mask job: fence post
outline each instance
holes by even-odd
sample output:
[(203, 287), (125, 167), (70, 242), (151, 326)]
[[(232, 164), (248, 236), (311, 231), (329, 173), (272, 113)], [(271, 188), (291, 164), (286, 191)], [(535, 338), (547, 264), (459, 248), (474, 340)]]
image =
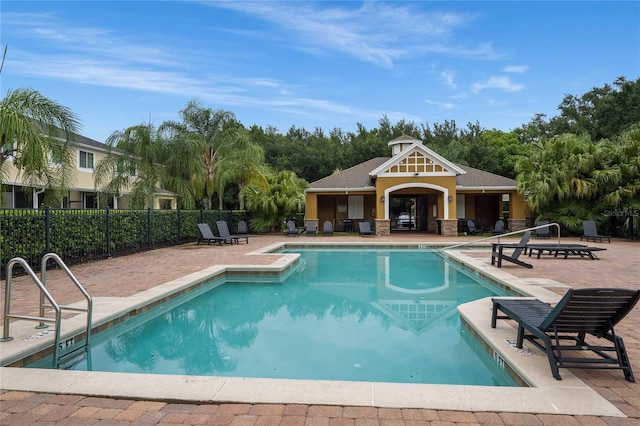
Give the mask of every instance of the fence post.
[(181, 212), (179, 208), (177, 210), (177, 242), (179, 243), (181, 240)]
[(199, 223), (204, 223), (204, 211), (202, 207), (200, 210), (200, 219)]
[(45, 254), (50, 252), (50, 207), (46, 205), (45, 212)]
[(106, 250), (106, 254), (107, 258), (113, 257), (112, 256), (111, 249), (111, 242), (110, 221), (110, 210), (109, 206), (106, 207), (105, 222), (105, 230)]
[(152, 242), (151, 223), (151, 208), (147, 208), (147, 240), (148, 248), (152, 248)]

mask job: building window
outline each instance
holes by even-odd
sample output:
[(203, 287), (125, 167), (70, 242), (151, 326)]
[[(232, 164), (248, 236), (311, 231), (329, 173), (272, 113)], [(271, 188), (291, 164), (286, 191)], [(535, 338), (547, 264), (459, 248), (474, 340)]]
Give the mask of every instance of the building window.
[(87, 209), (94, 209), (98, 207), (98, 201), (96, 196), (97, 195), (88, 193), (84, 195), (84, 200), (85, 200), (84, 204), (84, 208)]
[(91, 169), (91, 171), (94, 167), (94, 154), (89, 152), (83, 151), (79, 151), (79, 167), (82, 168), (87, 169)]
[(16, 149), (16, 144), (15, 142), (9, 143), (10, 142), (5, 142), (5, 144), (0, 146), (0, 156), (6, 156), (6, 159), (12, 161), (14, 160), (14, 153)]

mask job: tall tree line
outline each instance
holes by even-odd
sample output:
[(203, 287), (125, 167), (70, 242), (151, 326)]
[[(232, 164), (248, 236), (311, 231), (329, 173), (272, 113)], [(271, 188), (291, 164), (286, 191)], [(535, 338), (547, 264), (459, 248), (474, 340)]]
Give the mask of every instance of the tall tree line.
[[(431, 149), (455, 163), (518, 179), (518, 184), (536, 216), (557, 216), (569, 225), (606, 209), (638, 208), (638, 145), (636, 124), (640, 123), (640, 78), (632, 82), (621, 76), (614, 82), (580, 95), (566, 95), (558, 107), (560, 114), (550, 119), (538, 113), (528, 123), (509, 131), (483, 128), (478, 121), (461, 127), (453, 120), (430, 124), (402, 120), (393, 123), (384, 115), (376, 128), (369, 129), (357, 122), (357, 131), (347, 132), (337, 128), (327, 132), (318, 127), (311, 131), (293, 126), (284, 134), (272, 127), (244, 127), (231, 112), (210, 108), (193, 99), (180, 113), (180, 121), (162, 123), (157, 128), (147, 123), (135, 124), (126, 129), (114, 131), (106, 142), (110, 150), (108, 158), (96, 167), (96, 189), (111, 194), (119, 193), (133, 179), (131, 193), (133, 206), (149, 206), (154, 192), (161, 188), (176, 192), (180, 207), (259, 208), (265, 221), (277, 221), (303, 206), (302, 192), (308, 183), (376, 157), (390, 156), (388, 141), (404, 134), (421, 139)], [(11, 158), (35, 186), (51, 189), (48, 194), (60, 194), (69, 181), (69, 152), (79, 125), (75, 114), (31, 89), (9, 90), (0, 104), (1, 143), (0, 152), (0, 173), (4, 172), (7, 159)], [(274, 206), (258, 197), (272, 197), (282, 204), (287, 199), (296, 200), (287, 206)], [(579, 203), (582, 209), (567, 207), (568, 200)], [(62, 134), (62, 149), (54, 143)]]

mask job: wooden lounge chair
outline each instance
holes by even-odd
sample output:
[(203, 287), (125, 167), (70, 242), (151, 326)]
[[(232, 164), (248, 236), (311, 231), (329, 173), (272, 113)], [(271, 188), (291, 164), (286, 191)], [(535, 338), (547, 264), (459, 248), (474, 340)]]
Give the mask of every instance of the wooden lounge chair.
[(494, 226), (490, 231), (491, 233), (496, 234), (501, 234), (505, 233), (505, 225), (503, 220), (501, 219), (497, 221), (496, 222)]
[[(640, 298), (640, 290), (620, 289), (570, 289), (555, 307), (538, 300), (509, 299), (493, 298), (493, 309), (490, 327), (495, 328), (497, 319), (512, 319), (517, 322), (517, 347), (521, 349), (525, 337), (547, 354), (553, 377), (560, 381), (559, 368), (621, 369), (624, 373), (625, 379), (631, 382), (635, 381), (622, 338), (614, 333), (614, 326), (628, 314)], [(603, 338), (611, 343), (606, 345), (589, 342), (584, 338), (588, 335)], [(572, 356), (565, 351), (580, 351), (580, 356)], [(562, 344), (567, 340), (572, 344)], [(503, 317), (497, 314), (502, 311)]]
[(610, 244), (611, 240), (610, 236), (604, 235), (599, 235), (597, 231), (597, 227), (596, 222), (592, 220), (583, 221), (583, 234), (580, 239), (582, 241), (583, 237), (587, 241), (602, 242), (605, 238)]
[(305, 230), (306, 235), (310, 236), (311, 235), (316, 236), (317, 234), (317, 227), (316, 222), (309, 222)]
[[(493, 265), (497, 263), (497, 267), (500, 268), (503, 260), (528, 268), (532, 268), (533, 266), (518, 259), (521, 254), (526, 251), (527, 245), (531, 232), (526, 231), (520, 241), (516, 244), (510, 244), (492, 243), (492, 249), (491, 264)], [(503, 251), (506, 249), (515, 249), (511, 254), (507, 254)]]
[(375, 237), (375, 235), (371, 229), (370, 223), (368, 221), (358, 222), (359, 230), (359, 235), (362, 236), (366, 236)]
[(468, 221), (467, 219), (467, 226), (469, 234), (473, 235), (475, 234), (482, 233), (483, 231), (483, 229), (478, 229), (474, 221), (469, 219)]
[(248, 226), (246, 222), (247, 221), (242, 220), (238, 222), (236, 235), (237, 235), (239, 240), (244, 239), (247, 243), (249, 242), (248, 233)]
[(534, 251), (537, 253), (537, 258), (540, 259), (541, 255), (545, 253), (558, 257), (558, 255), (563, 255), (566, 260), (570, 256), (577, 256), (583, 258), (588, 258), (594, 260), (600, 259), (593, 252), (606, 250), (605, 248), (597, 247), (593, 247), (577, 244), (527, 244), (526, 250), (530, 258)]
[[(549, 226), (544, 228), (540, 228), (535, 230), (535, 235), (534, 233), (535, 238), (542, 239), (549, 239), (550, 237), (550, 230)], [(548, 225), (551, 223), (548, 221), (540, 221), (535, 225), (537, 226), (541, 226)]]
[(286, 222), (286, 228), (287, 226), (286, 232), (286, 236), (299, 236), (299, 231), (294, 221), (290, 220)]
[(224, 240), (223, 238), (215, 236), (212, 231), (210, 227), (207, 223), (201, 223), (197, 225), (199, 229), (200, 233), (200, 237), (198, 238), (197, 245), (198, 245), (202, 242), (206, 241), (209, 246), (212, 242), (216, 243), (216, 242), (220, 245)]
[(331, 222), (331, 221), (328, 220), (323, 223), (323, 234), (332, 235), (333, 233), (333, 226)]
[(218, 230), (219, 236), (223, 239), (225, 243), (233, 244), (234, 242), (239, 244), (239, 237), (236, 235), (232, 235), (229, 230), (228, 225), (226, 221), (216, 221), (216, 226)]

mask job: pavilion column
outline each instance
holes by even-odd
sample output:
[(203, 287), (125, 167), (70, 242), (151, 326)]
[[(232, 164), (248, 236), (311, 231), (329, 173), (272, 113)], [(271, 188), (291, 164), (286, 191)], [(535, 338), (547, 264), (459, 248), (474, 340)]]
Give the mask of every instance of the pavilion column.
[(508, 219), (508, 228), (509, 232), (516, 231), (527, 228), (526, 227), (526, 220), (524, 219)]
[(388, 219), (375, 219), (375, 231), (376, 235), (381, 236), (386, 236), (390, 235), (390, 222), (392, 222)]
[(441, 219), (441, 235), (445, 237), (458, 237), (458, 219)]

